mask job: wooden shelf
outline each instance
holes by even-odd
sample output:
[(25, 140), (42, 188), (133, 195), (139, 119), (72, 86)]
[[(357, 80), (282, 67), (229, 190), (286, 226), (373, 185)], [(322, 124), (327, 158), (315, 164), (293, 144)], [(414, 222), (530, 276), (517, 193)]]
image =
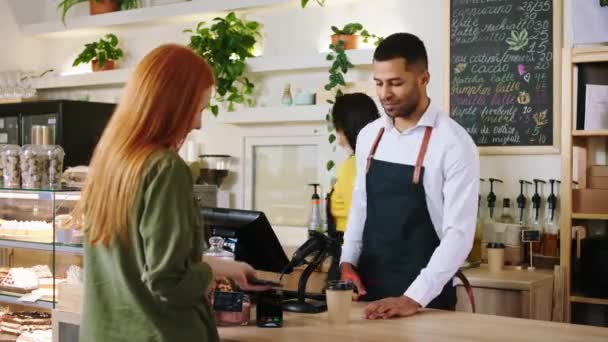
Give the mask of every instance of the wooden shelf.
[(70, 75), (43, 77), (32, 82), (32, 86), (38, 90), (44, 90), (64, 88), (69, 88), (93, 86), (118, 85), (126, 83), (133, 70), (134, 69), (119, 69), (113, 70)]
[(262, 107), (254, 108), (246, 108), (231, 112), (224, 111), (219, 114), (217, 121), (224, 124), (241, 125), (269, 124), (284, 123), (324, 123), (329, 109), (329, 105), (294, 105), (292, 106)]
[(593, 131), (583, 130), (575, 130), (572, 132), (572, 136), (577, 137), (608, 137), (608, 130), (597, 130)]
[(608, 299), (596, 298), (581, 296), (570, 296), (570, 301), (576, 303), (594, 304), (599, 305), (608, 305)]
[[(291, 70), (316, 69), (327, 68), (331, 67), (331, 62), (326, 59), (327, 52), (310, 55), (280, 56), (257, 57), (247, 60), (248, 71), (255, 73), (272, 72)], [(373, 64), (373, 54), (374, 50), (368, 49), (362, 49), (358, 50), (345, 51), (350, 61), (354, 66), (369, 65)]]
[(572, 213), (572, 218), (575, 219), (595, 220), (608, 220), (608, 214), (596, 214), (576, 213)]
[(155, 24), (171, 20), (172, 22), (181, 21), (187, 22), (200, 20), (201, 15), (228, 11), (258, 8), (290, 2), (287, 0), (234, 0), (212, 1), (205, 0), (203, 1), (193, 1), (157, 6), (153, 6), (98, 15), (66, 18), (66, 26), (59, 20), (22, 25), (22, 33), (27, 36), (46, 35), (52, 34), (57, 35), (80, 32), (84, 32), (96, 29), (130, 25)]
[[(121, 85), (127, 82), (134, 68), (123, 68), (114, 70), (59, 76), (52, 75), (32, 81), (32, 86), (38, 90), (45, 90), (65, 88), (88, 87), (98, 86)], [(325, 59), (326, 53), (316, 53), (308, 55), (282, 56), (263, 56), (252, 58), (247, 61), (247, 72), (252, 73), (263, 73), (294, 70), (317, 69), (329, 68), (330, 62)], [(350, 61), (355, 65), (371, 65), (373, 57), (373, 50), (352, 50), (347, 52)]]

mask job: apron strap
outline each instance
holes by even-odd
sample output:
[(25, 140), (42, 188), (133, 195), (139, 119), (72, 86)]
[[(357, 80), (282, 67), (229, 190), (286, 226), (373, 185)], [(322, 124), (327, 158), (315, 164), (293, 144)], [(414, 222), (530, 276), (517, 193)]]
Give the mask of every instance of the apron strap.
[(423, 162), (428, 148), (428, 144), (430, 139), (433, 128), (431, 127), (426, 127), (422, 143), (419, 152), (415, 166), (415, 172), (414, 170), (413, 180), (412, 180), (414, 184), (419, 184), (421, 171)]
[(472, 310), (473, 313), (476, 313), (475, 302), (472, 286), (464, 274), (459, 270), (455, 275), (463, 284), (466, 291)]
[(369, 171), (370, 165), (376, 151), (379, 143), (383, 135), (385, 129), (383, 126), (378, 132), (376, 136), (375, 140), (374, 140), (367, 158), (366, 171), (366, 175)]

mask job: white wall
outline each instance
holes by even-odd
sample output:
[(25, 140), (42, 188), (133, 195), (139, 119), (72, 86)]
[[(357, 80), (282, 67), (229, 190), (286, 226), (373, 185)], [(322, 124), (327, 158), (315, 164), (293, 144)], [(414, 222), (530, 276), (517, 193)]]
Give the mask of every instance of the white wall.
[[(388, 0), (364, 1), (332, 0), (323, 9), (311, 2), (306, 10), (299, 9), (299, 0), (288, 4), (244, 14), (246, 18), (261, 21), (264, 26), (263, 50), (265, 55), (280, 55), (309, 54), (326, 49), (330, 25), (342, 25), (351, 21), (359, 21), (372, 32), (381, 35), (387, 35), (393, 32), (406, 31), (419, 35), (426, 45), (429, 53), (431, 74), (430, 95), (436, 105), (443, 106), (443, 92), (448, 83), (444, 78), (447, 26), (444, 1), (410, 0)], [(87, 36), (38, 39), (24, 39), (19, 35), (17, 26), (10, 14), (5, 0), (0, 0), (0, 32), (5, 40), (3, 51), (0, 55), (0, 69), (29, 68), (42, 69), (48, 67), (69, 71), (71, 62), (84, 43), (99, 36), (99, 32)], [(286, 128), (258, 127), (254, 130), (218, 124), (210, 115), (205, 120), (205, 128), (199, 132), (193, 132), (192, 136), (204, 143), (204, 153), (226, 153), (236, 156), (239, 162), (235, 167), (236, 174), (227, 184), (235, 195), (235, 205), (240, 206), (242, 180), (240, 166), (243, 152), (242, 139), (243, 135), (296, 134), (311, 134), (316, 130), (323, 134), (323, 127), (314, 125)], [(498, 188), (500, 197), (503, 193), (514, 198), (519, 190), (517, 179), (548, 178), (560, 178), (560, 155), (535, 155), (531, 156), (481, 156), (482, 178), (494, 177), (504, 179), (505, 185)], [(168, 23), (162, 26), (115, 30), (129, 54), (122, 66), (131, 66), (150, 49), (162, 43), (172, 42), (187, 43), (188, 37), (180, 31), (194, 27), (193, 23)], [(278, 104), (283, 84), (289, 82), (294, 86), (314, 90), (326, 80), (327, 73), (322, 71), (311, 73), (281, 73), (256, 77), (261, 94), (258, 103), (265, 105)], [(50, 92), (48, 96), (74, 98), (87, 94), (94, 100), (118, 100), (121, 89), (114, 88), (90, 89), (67, 92)], [(571, 41), (570, 24), (570, 14), (571, 0), (565, 0), (564, 46), (569, 46)], [(369, 69), (352, 74), (359, 80), (369, 78)], [(58, 16), (52, 6), (47, 6), (52, 11), (46, 16)], [(73, 15), (87, 11), (80, 8)], [(212, 16), (204, 16), (196, 19), (205, 20)]]
[(0, 0), (0, 32), (2, 39), (2, 47), (0, 50), (0, 71), (20, 69), (38, 69), (42, 59), (41, 47), (38, 41), (32, 38), (25, 38), (21, 36), (16, 20), (10, 9), (6, 0)]

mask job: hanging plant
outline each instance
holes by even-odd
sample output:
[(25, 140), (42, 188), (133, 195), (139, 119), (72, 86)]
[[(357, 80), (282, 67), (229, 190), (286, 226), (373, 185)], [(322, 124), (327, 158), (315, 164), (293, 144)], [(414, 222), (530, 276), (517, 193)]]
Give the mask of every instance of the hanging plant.
[[(304, 8), (305, 8), (310, 1), (311, 0), (301, 0), (301, 7)], [(323, 7), (325, 3), (325, 0), (315, 0), (319, 5)]]
[(254, 46), (261, 35), (259, 23), (254, 21), (244, 21), (238, 18), (232, 11), (225, 18), (215, 17), (210, 25), (205, 22), (200, 22), (194, 30), (183, 30), (191, 34), (189, 46), (198, 54), (206, 59), (213, 68), (216, 82), (215, 103), (210, 106), (212, 113), (217, 116), (219, 108), (217, 103), (224, 102), (228, 104), (227, 111), (233, 111), (235, 103), (252, 106), (253, 102), (252, 97), (254, 86), (247, 77), (243, 76), (246, 66), (245, 59), (253, 57)]
[[(345, 76), (350, 69), (355, 67), (350, 61), (346, 52), (346, 42), (342, 37), (338, 37), (337, 42), (334, 42), (334, 36), (355, 35), (358, 33), (366, 44), (370, 39), (374, 39), (374, 45), (376, 46), (384, 39), (374, 34), (370, 34), (360, 23), (348, 23), (343, 29), (339, 29), (335, 26), (330, 27), (334, 33), (332, 37), (332, 42), (329, 46), (330, 50), (326, 57), (327, 60), (332, 62), (329, 72), (328, 82), (324, 87), (325, 90), (330, 91), (336, 89), (336, 98), (343, 95), (343, 93), (339, 86), (346, 86)], [(328, 130), (328, 141), (333, 147), (334, 153), (336, 148), (334, 144), (336, 140), (335, 130), (333, 126), (331, 114), (333, 108), (330, 108), (326, 118)], [(328, 172), (336, 166), (333, 160), (329, 160), (326, 165)], [(336, 102), (333, 100), (326, 101), (332, 105)]]

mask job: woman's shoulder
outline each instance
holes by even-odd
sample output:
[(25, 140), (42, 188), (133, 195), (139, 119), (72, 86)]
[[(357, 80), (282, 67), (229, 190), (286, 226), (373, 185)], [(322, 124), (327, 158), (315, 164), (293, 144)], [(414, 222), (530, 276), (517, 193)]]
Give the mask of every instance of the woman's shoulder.
[(147, 159), (146, 163), (145, 174), (147, 178), (154, 177), (164, 174), (173, 174), (177, 176), (190, 176), (190, 169), (183, 159), (175, 152), (167, 149), (162, 149), (152, 153)]
[(338, 179), (343, 178), (349, 178), (353, 177), (356, 173), (356, 164), (355, 157), (351, 156), (341, 164), (337, 171), (337, 175)]

